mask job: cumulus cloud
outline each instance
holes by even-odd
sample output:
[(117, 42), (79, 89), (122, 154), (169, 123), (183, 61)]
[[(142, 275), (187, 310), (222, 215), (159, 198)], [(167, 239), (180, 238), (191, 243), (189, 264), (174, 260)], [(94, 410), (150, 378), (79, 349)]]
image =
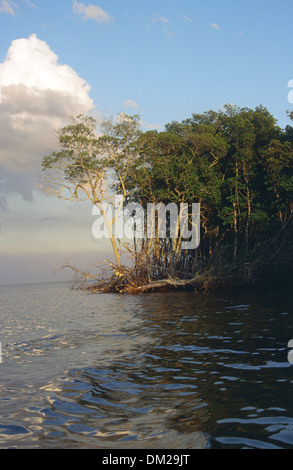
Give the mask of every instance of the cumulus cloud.
[(91, 4), (87, 5), (77, 2), (77, 0), (74, 0), (73, 3), (72, 9), (74, 13), (74, 14), (82, 16), (83, 20), (93, 19), (99, 23), (108, 23), (114, 20), (113, 19), (113, 18), (100, 7)]
[(5, 195), (12, 192), (18, 192), (27, 200), (32, 200), (32, 191), (36, 182), (35, 178), (40, 169), (43, 155), (50, 153), (55, 149), (57, 144), (54, 138), (54, 131), (67, 124), (70, 116), (82, 113), (87, 114), (95, 107), (89, 95), (90, 87), (74, 70), (67, 65), (60, 64), (57, 56), (46, 43), (33, 34), (28, 38), (14, 40), (9, 49), (4, 62), (0, 64), (0, 88), (1, 92), (0, 115), (0, 208), (6, 208)]

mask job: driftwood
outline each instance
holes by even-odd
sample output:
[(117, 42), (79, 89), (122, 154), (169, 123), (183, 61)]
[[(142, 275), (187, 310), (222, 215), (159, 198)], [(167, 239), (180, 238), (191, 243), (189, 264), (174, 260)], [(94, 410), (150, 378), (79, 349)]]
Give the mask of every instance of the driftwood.
[(177, 287), (195, 286), (197, 285), (199, 281), (198, 277), (188, 280), (162, 279), (164, 280), (153, 281), (146, 285), (137, 288), (138, 293), (139, 292), (144, 292), (155, 289), (168, 287), (172, 287), (179, 288)]
[[(190, 287), (195, 290), (205, 290), (206, 286), (202, 279), (199, 277), (188, 280), (162, 279), (163, 280), (152, 281), (147, 284), (141, 285), (136, 285), (133, 283), (126, 280), (119, 283), (115, 283), (111, 280), (100, 282), (91, 286), (87, 286), (86, 289), (94, 293), (100, 292), (104, 293), (108, 293), (115, 292), (133, 294), (146, 293), (146, 292), (164, 289), (170, 289), (174, 288), (177, 289), (181, 288)], [(210, 283), (208, 287), (211, 287)]]

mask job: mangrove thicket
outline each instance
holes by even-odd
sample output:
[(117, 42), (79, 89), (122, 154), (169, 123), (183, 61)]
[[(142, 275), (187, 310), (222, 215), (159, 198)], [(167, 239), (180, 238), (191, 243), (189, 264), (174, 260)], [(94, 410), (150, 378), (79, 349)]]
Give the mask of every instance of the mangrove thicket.
[[(140, 117), (123, 114), (98, 122), (89, 116), (79, 116), (70, 124), (58, 132), (60, 150), (43, 158), (43, 169), (47, 188), (56, 196), (75, 201), (86, 199), (99, 209), (104, 218), (115, 259), (97, 275), (66, 264), (82, 276), (83, 281), (91, 281), (90, 289), (94, 291), (135, 293), (159, 289), (181, 288), (206, 289), (213, 287), (253, 283), (270, 273), (291, 272), (293, 256), (293, 130), (291, 126), (281, 129), (272, 115), (262, 105), (252, 109), (226, 105), (222, 110), (195, 114), (181, 122), (170, 122), (162, 132), (155, 130), (143, 132), (140, 127)], [(190, 208), (195, 203), (200, 204), (200, 245), (195, 249), (185, 249), (179, 227), (177, 238), (171, 237), (171, 227), (169, 222), (164, 238), (160, 237), (158, 216), (154, 235), (137, 238), (135, 234), (131, 242), (126, 243), (116, 237), (113, 229), (115, 218), (109, 219), (104, 209), (105, 200), (110, 202), (115, 194), (121, 195), (118, 211), (127, 204), (138, 203), (147, 210), (148, 204), (184, 204)], [(125, 265), (120, 261), (122, 251), (129, 254), (132, 263)], [(192, 230), (192, 219), (189, 223)]]

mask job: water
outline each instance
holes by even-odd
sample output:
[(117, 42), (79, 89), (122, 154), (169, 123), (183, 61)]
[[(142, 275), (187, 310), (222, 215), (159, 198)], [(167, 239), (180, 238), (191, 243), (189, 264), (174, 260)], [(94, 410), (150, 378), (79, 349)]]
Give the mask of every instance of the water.
[(292, 297), (288, 291), (280, 292), (269, 289), (242, 290), (200, 295), (192, 293), (161, 293), (138, 296), (96, 295), (71, 290), (67, 284), (39, 284), (41, 285), (0, 286), (0, 338), (2, 345), (2, 362), (0, 366), (0, 448), (182, 449), (207, 448), (293, 448), (293, 367), (287, 360), (287, 343), (293, 336), (292, 311)]

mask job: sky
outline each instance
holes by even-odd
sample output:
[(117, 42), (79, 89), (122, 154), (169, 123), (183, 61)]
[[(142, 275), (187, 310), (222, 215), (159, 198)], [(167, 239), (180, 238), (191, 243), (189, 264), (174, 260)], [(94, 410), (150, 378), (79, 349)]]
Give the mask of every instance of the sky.
[(146, 1), (122, 0), (49, 0), (0, 0), (0, 284), (12, 284), (70, 280), (72, 272), (57, 270), (67, 259), (73, 264), (86, 270), (94, 264), (112, 258), (108, 240), (95, 240), (92, 234), (93, 215), (90, 204), (67, 202), (48, 197), (39, 190), (42, 157), (57, 149), (56, 131), (70, 122), (70, 117), (85, 113), (100, 119), (122, 113), (140, 114), (142, 130), (154, 129), (161, 131), (168, 122), (185, 120), (193, 114), (213, 110), (218, 111), (227, 103), (252, 109), (262, 104), (272, 113), (282, 128), (290, 124), (286, 111), (293, 110), (293, 57), (291, 57), (293, 4), (292, 0), (204, 0), (150, 0)]

